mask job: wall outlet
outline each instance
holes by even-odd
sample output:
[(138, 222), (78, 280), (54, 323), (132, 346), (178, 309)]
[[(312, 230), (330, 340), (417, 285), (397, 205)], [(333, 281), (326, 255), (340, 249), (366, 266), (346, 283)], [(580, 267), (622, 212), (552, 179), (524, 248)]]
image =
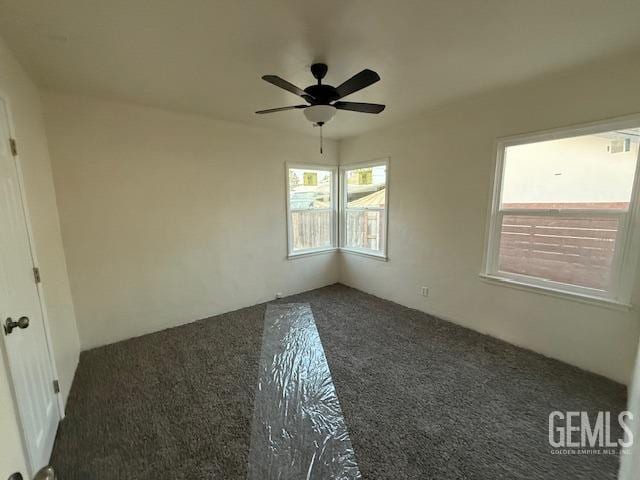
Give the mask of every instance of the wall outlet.
[(429, 295), (429, 291), (428, 287), (424, 286), (422, 287), (421, 288), (421, 295), (425, 297), (428, 297)]
[(278, 299), (279, 299), (283, 297), (283, 296), (282, 292), (277, 292), (275, 296), (277, 300)]

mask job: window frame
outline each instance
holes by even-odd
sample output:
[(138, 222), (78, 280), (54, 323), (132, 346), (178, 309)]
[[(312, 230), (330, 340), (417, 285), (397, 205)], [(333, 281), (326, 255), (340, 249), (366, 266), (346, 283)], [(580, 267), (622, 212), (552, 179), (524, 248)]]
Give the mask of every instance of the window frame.
[[(389, 210), (390, 188), (390, 157), (383, 157), (368, 161), (343, 165), (340, 165), (340, 192), (339, 199), (340, 203), (339, 212), (339, 247), (340, 251), (373, 258), (379, 260), (388, 261), (389, 227)], [(346, 172), (349, 171), (364, 168), (371, 168), (384, 165), (386, 169), (385, 196), (385, 211), (382, 217), (384, 224), (383, 248), (381, 254), (369, 249), (349, 247), (345, 246), (346, 228), (347, 196), (347, 190)]]
[[(285, 162), (285, 185), (286, 207), (286, 225), (287, 247), (287, 258), (291, 259), (330, 252), (337, 251), (338, 227), (338, 167), (335, 165), (327, 165), (311, 163), (295, 163)], [(291, 219), (292, 211), (290, 201), (290, 195), (289, 172), (292, 169), (314, 170), (323, 171), (328, 171), (332, 173), (331, 190), (331, 207), (327, 209), (314, 209), (320, 211), (331, 211), (332, 215), (331, 222), (331, 243), (330, 247), (311, 248), (299, 250), (294, 250), (292, 234), (293, 225)]]
[[(634, 279), (640, 245), (640, 191), (640, 148), (637, 161), (628, 212), (605, 211), (594, 209), (501, 209), (501, 200), (504, 178), (504, 160), (506, 147), (600, 133), (621, 129), (636, 128), (640, 127), (640, 114), (626, 116), (537, 132), (498, 138), (495, 142), (495, 154), (491, 180), (491, 195), (487, 223), (483, 263), (481, 277), (544, 293), (580, 300), (594, 301), (598, 303), (615, 304), (630, 307)], [(500, 271), (498, 267), (502, 219), (503, 215), (514, 215), (567, 217), (612, 216), (620, 218), (619, 227), (611, 269), (611, 281), (608, 290), (601, 290), (553, 281), (526, 275)]]

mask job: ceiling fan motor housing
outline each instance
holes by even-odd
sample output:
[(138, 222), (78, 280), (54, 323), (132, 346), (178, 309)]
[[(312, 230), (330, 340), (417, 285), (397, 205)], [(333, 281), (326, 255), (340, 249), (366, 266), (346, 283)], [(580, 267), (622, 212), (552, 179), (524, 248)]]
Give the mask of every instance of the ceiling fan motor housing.
[(304, 99), (313, 105), (326, 105), (338, 99), (339, 95), (335, 87), (328, 85), (319, 84), (310, 86), (303, 90), (311, 96)]
[(323, 63), (316, 63), (311, 66), (311, 73), (318, 81), (317, 85), (311, 85), (303, 90), (310, 95), (304, 98), (312, 105), (326, 105), (338, 99), (339, 95), (335, 87), (328, 85), (323, 85), (322, 80), (325, 76), (328, 70), (328, 66)]

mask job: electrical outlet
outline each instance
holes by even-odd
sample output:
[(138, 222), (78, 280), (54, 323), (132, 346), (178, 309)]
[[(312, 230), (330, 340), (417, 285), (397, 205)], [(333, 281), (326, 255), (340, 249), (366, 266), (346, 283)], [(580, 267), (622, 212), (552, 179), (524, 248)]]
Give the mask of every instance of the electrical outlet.
[(421, 289), (421, 295), (425, 297), (428, 297), (429, 295), (429, 291), (428, 287), (424, 286)]

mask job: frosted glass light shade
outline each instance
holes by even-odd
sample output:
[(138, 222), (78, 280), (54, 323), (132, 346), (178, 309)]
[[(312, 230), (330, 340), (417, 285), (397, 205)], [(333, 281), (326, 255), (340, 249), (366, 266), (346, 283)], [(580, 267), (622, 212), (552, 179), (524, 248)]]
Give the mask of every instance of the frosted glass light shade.
[(334, 116), (336, 112), (336, 108), (332, 106), (328, 105), (314, 105), (308, 107), (304, 109), (304, 114), (307, 119), (311, 122), (316, 123), (325, 123), (329, 121)]

